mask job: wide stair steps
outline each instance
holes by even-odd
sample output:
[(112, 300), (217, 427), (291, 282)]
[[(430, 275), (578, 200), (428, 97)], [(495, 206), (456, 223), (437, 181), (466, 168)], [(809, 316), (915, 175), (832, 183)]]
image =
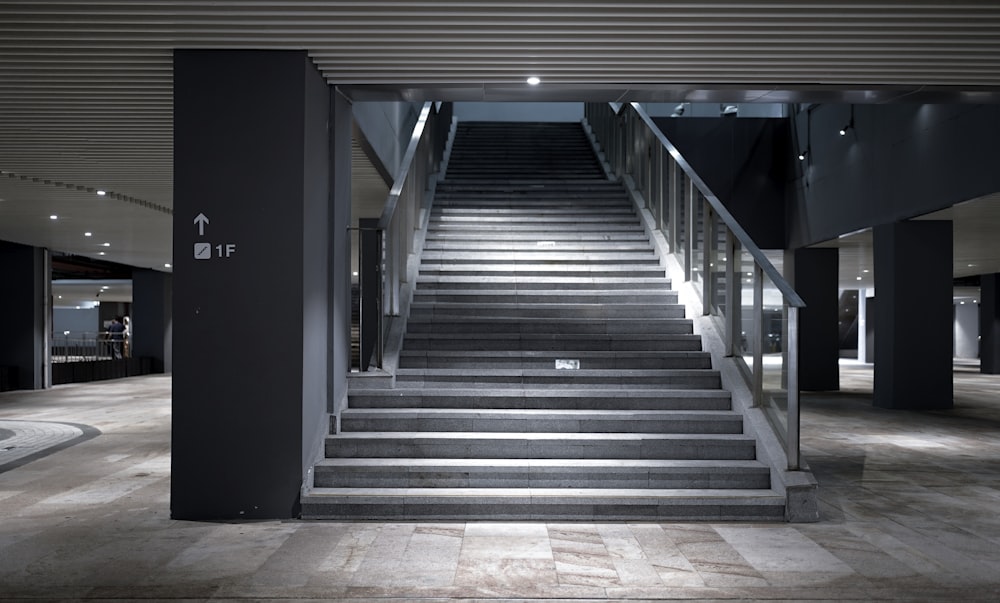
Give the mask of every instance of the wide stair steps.
[[(315, 466), (313, 488), (303, 499), (303, 517), (348, 519), (741, 520), (782, 520), (785, 498), (771, 489), (769, 468), (756, 459), (756, 440), (743, 433), (743, 423), (684, 312), (621, 185), (605, 180), (578, 124), (462, 124), (446, 179), (438, 187), (393, 389), (352, 388), (339, 432), (326, 438), (326, 458)], [(529, 171), (520, 159), (528, 148), (561, 177)], [(577, 157), (563, 168), (562, 155)]]

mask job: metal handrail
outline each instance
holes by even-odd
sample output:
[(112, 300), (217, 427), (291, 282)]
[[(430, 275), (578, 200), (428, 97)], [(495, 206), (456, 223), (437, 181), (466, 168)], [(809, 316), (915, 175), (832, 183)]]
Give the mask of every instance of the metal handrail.
[(755, 263), (761, 267), (764, 273), (776, 286), (791, 307), (805, 307), (805, 303), (797, 293), (759, 248), (745, 230), (695, 171), (675, 146), (671, 143), (639, 104), (634, 102), (629, 104), (647, 126), (690, 180), (699, 190), (705, 199), (733, 234), (742, 247), (753, 256)]
[[(631, 177), (637, 195), (646, 199), (655, 228), (663, 232), (673, 253), (682, 261), (685, 281), (694, 281), (700, 271), (703, 314), (725, 316), (726, 356), (736, 356), (749, 382), (755, 407), (763, 407), (765, 403), (763, 348), (765, 344), (763, 289), (766, 276), (782, 296), (787, 322), (782, 338), (784, 388), (787, 392), (787, 403), (783, 418), (778, 398), (768, 398), (765, 413), (777, 435), (785, 440), (788, 470), (800, 470), (798, 363), (798, 311), (805, 303), (678, 150), (637, 103), (588, 103), (584, 112), (596, 142), (604, 153), (609, 172), (625, 179)], [(756, 336), (752, 350), (753, 369), (744, 360), (737, 343), (743, 332), (737, 295), (742, 279), (736, 274), (737, 254), (746, 251), (753, 263), (753, 323)], [(712, 286), (718, 283), (712, 273), (713, 253), (717, 262), (725, 263), (725, 294), (724, 299)], [(725, 252), (711, 242), (714, 234), (725, 232)], [(695, 265), (695, 254), (702, 253), (700, 268)], [(699, 216), (703, 221), (701, 232), (696, 229)], [(702, 235), (700, 247), (696, 240)], [(704, 204), (698, 202), (699, 193)]]
[(401, 169), (390, 190), (377, 227), (383, 230), (388, 228), (392, 221), (401, 195), (423, 136), (433, 104), (432, 102), (425, 102), (416, 123), (406, 150), (401, 161)]
[[(375, 232), (377, 258), (361, 258), (360, 262), (369, 267), (363, 278), (377, 280), (378, 286), (374, 288), (362, 288), (361, 296), (377, 295), (379, 299), (375, 306), (362, 300), (368, 308), (377, 307), (378, 321), (368, 320), (365, 328), (377, 328), (377, 335), (361, 334), (362, 340), (369, 341), (375, 337), (375, 365), (382, 369), (385, 348), (391, 327), (390, 317), (400, 316), (406, 309), (405, 289), (412, 258), (418, 250), (418, 234), (423, 219), (429, 212), (430, 201), (428, 191), (432, 190), (432, 181), (443, 161), (445, 145), (451, 126), (451, 105), (426, 102), (421, 109), (400, 164), (400, 170), (391, 187), (381, 214), (376, 224), (353, 229), (361, 234)], [(367, 360), (362, 357), (360, 371), (368, 370)]]

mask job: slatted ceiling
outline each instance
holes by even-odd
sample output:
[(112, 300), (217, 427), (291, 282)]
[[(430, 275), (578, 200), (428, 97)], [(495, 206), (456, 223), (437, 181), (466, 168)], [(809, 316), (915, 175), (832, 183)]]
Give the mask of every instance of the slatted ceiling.
[[(795, 91), (851, 88), (870, 100), (884, 100), (884, 86), (895, 87), (889, 97), (941, 86), (952, 93), (985, 92), (987, 103), (1000, 98), (1000, 2), (856, 1), (691, 2), (584, 0), (444, 0), (272, 1), (114, 0), (101, 2), (39, 0), (16, 2), (0, 0), (0, 168), (30, 179), (0, 179), (0, 238), (78, 252), (78, 233), (44, 224), (49, 213), (78, 215), (80, 230), (95, 230), (127, 215), (137, 232), (135, 249), (118, 246), (108, 250), (109, 259), (149, 266), (170, 262), (170, 215), (118, 199), (127, 198), (169, 208), (172, 204), (172, 49), (177, 48), (306, 49), (328, 81), (350, 94), (384, 98), (628, 100), (655, 94), (658, 101), (699, 100), (712, 93), (734, 100), (800, 100)], [(359, 200), (384, 196), (363, 161), (354, 161)], [(116, 193), (98, 202), (76, 186)], [(523, 83), (528, 74), (543, 77), (543, 86), (529, 90)], [(34, 208), (44, 227), (23, 227)], [(157, 245), (158, 262), (148, 262), (149, 245)], [(70, 184), (71, 188), (45, 184), (45, 180)], [(145, 222), (132, 214), (149, 214)]]

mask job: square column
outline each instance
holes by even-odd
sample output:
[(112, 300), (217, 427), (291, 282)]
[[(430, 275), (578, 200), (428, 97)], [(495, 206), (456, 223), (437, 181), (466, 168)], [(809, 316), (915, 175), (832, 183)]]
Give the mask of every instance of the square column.
[(331, 89), (303, 51), (216, 51), (178, 50), (174, 56), (175, 199), (173, 299), (173, 407), (171, 516), (179, 519), (288, 518), (298, 516), (300, 491), (328, 429), (332, 368), (330, 255), (333, 229), (331, 206)]
[(172, 274), (146, 269), (134, 269), (132, 278), (133, 288), (133, 297), (131, 321), (131, 353), (134, 358), (150, 358), (152, 373), (172, 372)]
[(874, 227), (874, 254), (876, 302), (874, 311), (875, 333), (874, 405), (883, 408), (921, 410), (951, 408), (953, 404), (953, 245), (952, 223), (948, 221), (905, 221)]
[(50, 338), (51, 334), (51, 258), (47, 249), (0, 241), (0, 277), (3, 283), (3, 293), (0, 297), (0, 315), (6, 317), (3, 335), (0, 339), (0, 391), (11, 389), (43, 389), (51, 386)]
[(799, 385), (801, 391), (833, 391), (839, 389), (838, 275), (839, 267), (839, 248), (800, 248), (791, 253), (792, 266), (790, 271), (786, 268), (786, 273), (791, 273), (793, 286), (807, 306), (799, 312)]
[(1000, 374), (1000, 274), (980, 275), (981, 296), (979, 329), (981, 338), (980, 349), (981, 374)]

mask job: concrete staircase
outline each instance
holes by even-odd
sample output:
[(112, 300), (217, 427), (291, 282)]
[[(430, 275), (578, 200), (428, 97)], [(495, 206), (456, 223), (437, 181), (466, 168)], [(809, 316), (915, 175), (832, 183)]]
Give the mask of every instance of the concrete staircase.
[(730, 399), (676, 297), (623, 187), (605, 179), (579, 124), (461, 124), (446, 179), (438, 187), (393, 388), (352, 388), (339, 433), (327, 437), (326, 458), (315, 466), (313, 487), (303, 498), (303, 517), (366, 519), (722, 520), (783, 520), (785, 496), (771, 489), (770, 469), (756, 459), (756, 441), (743, 432), (743, 418), (731, 409)]

